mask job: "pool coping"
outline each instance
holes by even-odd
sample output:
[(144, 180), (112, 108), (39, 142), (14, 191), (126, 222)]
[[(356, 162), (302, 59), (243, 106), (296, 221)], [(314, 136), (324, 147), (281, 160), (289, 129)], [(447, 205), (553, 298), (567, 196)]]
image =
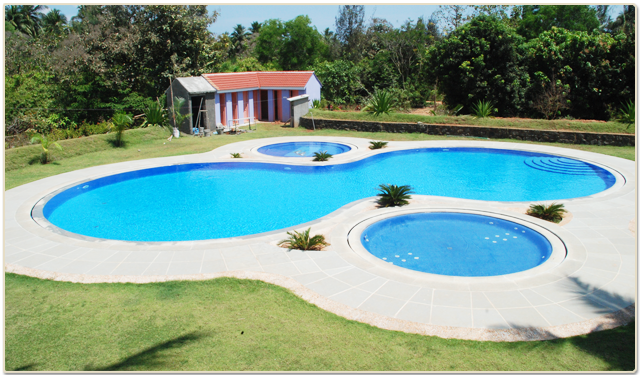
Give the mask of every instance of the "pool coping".
[[(635, 264), (632, 271), (622, 260), (635, 259), (635, 237), (632, 244), (620, 231), (628, 229), (628, 223), (622, 228), (622, 221), (610, 230), (616, 233), (605, 245), (611, 257), (617, 257), (619, 263), (604, 271), (589, 258), (606, 259), (607, 253), (596, 251), (597, 246), (582, 238), (590, 226), (586, 223), (604, 209), (589, 210), (590, 205), (614, 204), (627, 216), (635, 217), (635, 210), (628, 207), (635, 199), (635, 163), (604, 155), (550, 146), (478, 141), (426, 141), (390, 142), (384, 150), (368, 150), (369, 140), (362, 138), (330, 137), (278, 137), (233, 143), (203, 154), (141, 160), (89, 168), (43, 179), (5, 191), (5, 271), (62, 281), (85, 282), (157, 282), (179, 277), (195, 280), (230, 275), (278, 281), (310, 302), (337, 314), (384, 328), (438, 336), (484, 340), (510, 341), (547, 339), (552, 326), (553, 337), (563, 337), (590, 332), (602, 323), (608, 327), (622, 324), (635, 316), (636, 285), (629, 288), (628, 278), (636, 279)], [(357, 149), (337, 155), (324, 165), (338, 164), (358, 160), (379, 153), (421, 147), (481, 147), (540, 152), (578, 158), (604, 167), (626, 178), (606, 191), (588, 197), (561, 200), (575, 217), (565, 228), (508, 210), (524, 206), (524, 202), (495, 202), (424, 196), (416, 196), (409, 210), (443, 208), (464, 210), (473, 209), (535, 222), (568, 241), (576, 258), (539, 276), (525, 278), (516, 282), (507, 279), (500, 288), (495, 281), (459, 284), (435, 280), (418, 280), (410, 275), (372, 267), (354, 254), (347, 242), (348, 231), (362, 218), (374, 212), (374, 200), (369, 198), (353, 202), (319, 219), (289, 228), (262, 234), (227, 239), (165, 243), (136, 243), (107, 240), (88, 241), (82, 238), (71, 238), (46, 230), (31, 219), (31, 209), (46, 195), (61, 188), (87, 180), (122, 172), (166, 165), (214, 161), (231, 161), (229, 151), (250, 151), (258, 145), (307, 140), (356, 144)], [(337, 284), (342, 274), (354, 274), (361, 271), (387, 281), (385, 285), (401, 284), (422, 289), (469, 293), (470, 299), (474, 294), (509, 293), (526, 289), (527, 293), (537, 288), (547, 288), (551, 285), (567, 287), (562, 281), (573, 275), (592, 279), (593, 290), (580, 296), (593, 296), (603, 311), (592, 316), (586, 313), (574, 322), (567, 318), (565, 324), (539, 324), (529, 327), (516, 327), (507, 321), (508, 328), (495, 329), (428, 323), (397, 318), (404, 309), (391, 316), (378, 306), (370, 309), (351, 306), (336, 294), (322, 288), (322, 280), (328, 285)], [(214, 247), (221, 252), (238, 247), (251, 248), (255, 258), (261, 258), (256, 249), (269, 249), (269, 255), (280, 256), (279, 250), (291, 259), (290, 263), (296, 264), (292, 253), (274, 246), (287, 230), (309, 228), (328, 236), (332, 245), (327, 251), (305, 256), (319, 268), (321, 280), (311, 281), (313, 272), (296, 275), (273, 271), (264, 276), (251, 267), (241, 270), (153, 277), (141, 275), (91, 275), (81, 272), (72, 273), (51, 271), (37, 265), (28, 267), (28, 258), (38, 257), (37, 247), (64, 245), (84, 254), (94, 251), (116, 251), (120, 253), (155, 251), (187, 254)], [(232, 160), (236, 162), (262, 162), (299, 165), (319, 165), (305, 160), (273, 160), (282, 158), (247, 153), (248, 158)], [(610, 286), (624, 286), (624, 298), (634, 301), (630, 306), (621, 306), (614, 298), (610, 301), (604, 296), (596, 296), (599, 291), (618, 292)], [(569, 314), (568, 300), (536, 305), (530, 302), (534, 310), (561, 306), (564, 313)], [(323, 267), (323, 257), (348, 264), (340, 274), (340, 268)], [(364, 291), (361, 285), (349, 285), (346, 291)], [(386, 298), (380, 291), (373, 291), (370, 296)], [(500, 308), (494, 306), (486, 311), (501, 312)], [(18, 254), (27, 255), (24, 259), (13, 260)], [(266, 271), (272, 265), (261, 265), (259, 269)], [(405, 302), (405, 307), (413, 303), (409, 296)], [(601, 274), (609, 274), (606, 282)], [(432, 313), (436, 306), (448, 307), (432, 304)], [(581, 256), (580, 246), (585, 249)]]

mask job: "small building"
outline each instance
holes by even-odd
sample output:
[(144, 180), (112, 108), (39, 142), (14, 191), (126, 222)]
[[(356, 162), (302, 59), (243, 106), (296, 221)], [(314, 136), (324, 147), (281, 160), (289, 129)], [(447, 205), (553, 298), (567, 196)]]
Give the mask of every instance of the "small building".
[(187, 101), (181, 111), (184, 115), (189, 111), (193, 114), (179, 126), (180, 130), (185, 133), (192, 134), (194, 127), (202, 127), (208, 129), (224, 128), (229, 129), (234, 126), (252, 124), (258, 121), (265, 121), (272, 122), (276, 121), (287, 122), (290, 118), (289, 98), (305, 94), (309, 96), (309, 103), (320, 99), (322, 86), (313, 71), (280, 71), (272, 72), (211, 73), (196, 77), (177, 78), (167, 90), (168, 105), (171, 106), (171, 88), (174, 96), (184, 97)]

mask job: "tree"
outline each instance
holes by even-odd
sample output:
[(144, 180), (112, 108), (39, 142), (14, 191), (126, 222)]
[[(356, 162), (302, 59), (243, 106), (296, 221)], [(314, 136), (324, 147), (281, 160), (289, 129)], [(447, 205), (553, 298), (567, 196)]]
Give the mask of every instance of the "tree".
[(60, 13), (60, 10), (54, 9), (41, 17), (41, 23), (43, 32), (50, 35), (59, 36), (67, 32), (67, 20), (66, 16)]
[(361, 96), (366, 93), (360, 79), (362, 72), (359, 66), (350, 61), (342, 60), (326, 61), (318, 63), (313, 66), (313, 70), (323, 86), (322, 91), (323, 98), (336, 104), (353, 104)]
[(45, 7), (41, 5), (11, 5), (9, 6), (5, 6), (5, 22), (12, 26), (11, 27), (17, 31), (32, 37), (36, 37), (41, 29), (39, 14)]
[(596, 15), (600, 24), (600, 30), (603, 31), (609, 31), (608, 27), (611, 24), (612, 20), (609, 14), (610, 6), (608, 5), (596, 5), (595, 7), (596, 11)]
[(363, 37), (365, 32), (364, 25), (365, 10), (363, 5), (345, 5), (339, 7), (338, 15), (335, 20), (336, 32), (336, 36), (342, 47), (342, 57), (349, 60), (356, 62), (362, 57), (361, 48), (362, 50)]
[(635, 64), (635, 43), (623, 33), (615, 36), (604, 33), (591, 34), (584, 32), (569, 31), (565, 29), (555, 28), (541, 34), (524, 45), (531, 78), (531, 88), (527, 99), (533, 101), (543, 92), (543, 88), (555, 81), (557, 86), (568, 86), (570, 90), (566, 97), (569, 101), (570, 107), (567, 113), (574, 117), (606, 120), (610, 118), (612, 110), (611, 106), (617, 106), (635, 97), (635, 73), (633, 68)]
[(250, 34), (241, 24), (237, 24), (234, 28), (230, 36), (230, 40), (232, 41), (233, 45), (232, 51), (234, 56), (241, 53), (245, 48), (244, 43)]
[(628, 35), (635, 33), (635, 7), (632, 5), (624, 5), (621, 14), (617, 17), (615, 21), (610, 24), (609, 28), (613, 34), (622, 32)]
[(599, 27), (600, 23), (597, 17), (596, 9), (586, 5), (524, 5), (523, 10), (522, 19), (519, 24), (517, 30), (518, 33), (528, 39), (535, 38), (543, 32), (553, 29), (551, 27), (563, 28), (572, 31), (581, 31), (590, 32)]
[(286, 22), (284, 26), (283, 45), (279, 59), (280, 66), (287, 70), (305, 70), (311, 66), (316, 60), (322, 60), (326, 54), (326, 46), (321, 43), (321, 38), (319, 32), (311, 24), (310, 17), (306, 16), (299, 16), (292, 20)]
[(256, 34), (260, 32), (261, 27), (261, 23), (257, 21), (253, 21), (251, 25), (249, 29), (249, 30), (252, 34)]
[(254, 51), (260, 63), (265, 64), (276, 60), (282, 49), (283, 45), (282, 35), (284, 34), (284, 24), (278, 19), (269, 19), (263, 23), (260, 33), (256, 41), (256, 46)]
[(283, 23), (279, 20), (275, 19), (266, 20), (261, 29), (260, 34), (256, 40), (255, 53), (260, 63), (264, 65), (273, 64), (279, 69), (290, 70), (303, 70), (308, 68), (317, 60), (323, 60), (328, 52), (326, 46), (322, 43), (320, 35), (316, 29), (311, 26), (311, 21), (308, 16), (299, 16), (294, 19)]
[(468, 6), (458, 5), (440, 5), (438, 9), (434, 14), (435, 17), (443, 27), (443, 31), (445, 34), (449, 34), (461, 26), (468, 20), (469, 16), (468, 17), (469, 8)]
[(428, 50), (427, 61), (432, 83), (438, 78), (439, 89), (444, 95), (444, 102), (452, 108), (459, 104), (463, 105), (463, 111), (468, 113), (471, 105), (479, 100), (495, 102), (500, 116), (520, 114), (525, 105), (525, 96), (528, 78), (522, 55), (517, 48), (524, 40), (511, 29), (494, 17), (478, 16), (456, 30), (446, 38), (436, 44)]

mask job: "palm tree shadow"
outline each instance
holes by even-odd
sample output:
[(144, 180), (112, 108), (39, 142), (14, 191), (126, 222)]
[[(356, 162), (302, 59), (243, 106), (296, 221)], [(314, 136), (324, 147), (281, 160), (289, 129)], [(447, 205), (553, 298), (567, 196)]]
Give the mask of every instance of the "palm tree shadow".
[(30, 364), (23, 366), (15, 368), (12, 370), (10, 371), (38, 371), (34, 369), (37, 365), (37, 363), (30, 363)]
[[(565, 345), (571, 345), (578, 348), (582, 351), (599, 358), (607, 363), (606, 371), (635, 371), (635, 340), (636, 336), (635, 317), (635, 301), (627, 298), (619, 294), (597, 289), (575, 277), (568, 277), (579, 289), (575, 292), (583, 302), (595, 308), (595, 312), (605, 315), (609, 318), (609, 322), (596, 325), (589, 333), (566, 338), (562, 338), (547, 330), (539, 328), (523, 326), (511, 326), (518, 331), (525, 337), (536, 340), (532, 348), (553, 346), (559, 348)], [(506, 343), (507, 347), (521, 345), (521, 342)], [(542, 367), (533, 371), (541, 371), (546, 369)], [(544, 366), (543, 361), (540, 366)]]
[(41, 160), (41, 158), (38, 154), (38, 156), (34, 156), (29, 159), (28, 162), (29, 165), (40, 164)]
[(166, 370), (166, 365), (170, 363), (172, 355), (165, 352), (168, 350), (179, 348), (211, 335), (211, 334), (199, 332), (192, 332), (155, 345), (136, 354), (130, 356), (121, 361), (105, 367), (95, 367), (91, 365), (87, 365), (83, 371), (121, 371), (144, 370), (151, 371)]
[(125, 148), (127, 144), (128, 143), (124, 140), (121, 140), (119, 146), (115, 138), (111, 139), (107, 139), (106, 141), (114, 148)]

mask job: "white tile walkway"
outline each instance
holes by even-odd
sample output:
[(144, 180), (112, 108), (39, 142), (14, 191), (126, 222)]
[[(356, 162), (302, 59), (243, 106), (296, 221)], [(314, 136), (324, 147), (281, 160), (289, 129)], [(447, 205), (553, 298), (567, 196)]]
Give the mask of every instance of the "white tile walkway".
[[(356, 201), (323, 218), (298, 226), (264, 234), (230, 239), (165, 243), (141, 243), (90, 239), (62, 233), (41, 220), (37, 224), (31, 216), (32, 209), (45, 196), (66, 186), (86, 180), (127, 171), (179, 163), (231, 161), (230, 152), (242, 152), (245, 158), (235, 162), (264, 161), (300, 165), (310, 164), (310, 158), (279, 158), (258, 154), (256, 149), (264, 144), (311, 139), (306, 137), (285, 137), (233, 143), (204, 154), (143, 160), (89, 168), (43, 179), (5, 192), (5, 270), (44, 278), (82, 282), (149, 282), (173, 279), (199, 279), (226, 276), (260, 279), (287, 287), (305, 299), (337, 314), (384, 328), (435, 335), (483, 340), (525, 340), (564, 337), (616, 326), (635, 316), (637, 248), (635, 235), (630, 228), (635, 228), (636, 179), (634, 162), (604, 155), (540, 145), (471, 141), (390, 142), (386, 149), (371, 151), (365, 138), (313, 137), (313, 141), (338, 141), (352, 146), (353, 151), (333, 157), (328, 164), (344, 163), (382, 152), (421, 147), (480, 147), (523, 150), (563, 155), (604, 166), (617, 175), (618, 182), (612, 188), (590, 197), (560, 200), (574, 217), (564, 226), (549, 223), (521, 214), (528, 204), (478, 201), (415, 195), (410, 205), (403, 208), (375, 209), (374, 198)], [(372, 256), (348, 241), (351, 230), (363, 221), (406, 212), (426, 212), (432, 210), (476, 212), (505, 218), (531, 226), (560, 239), (555, 246), (566, 246), (567, 257), (518, 274), (493, 277), (470, 278), (430, 275), (392, 266)], [(287, 230), (310, 227), (316, 233), (324, 233), (332, 245), (323, 252), (290, 251), (276, 246)]]

